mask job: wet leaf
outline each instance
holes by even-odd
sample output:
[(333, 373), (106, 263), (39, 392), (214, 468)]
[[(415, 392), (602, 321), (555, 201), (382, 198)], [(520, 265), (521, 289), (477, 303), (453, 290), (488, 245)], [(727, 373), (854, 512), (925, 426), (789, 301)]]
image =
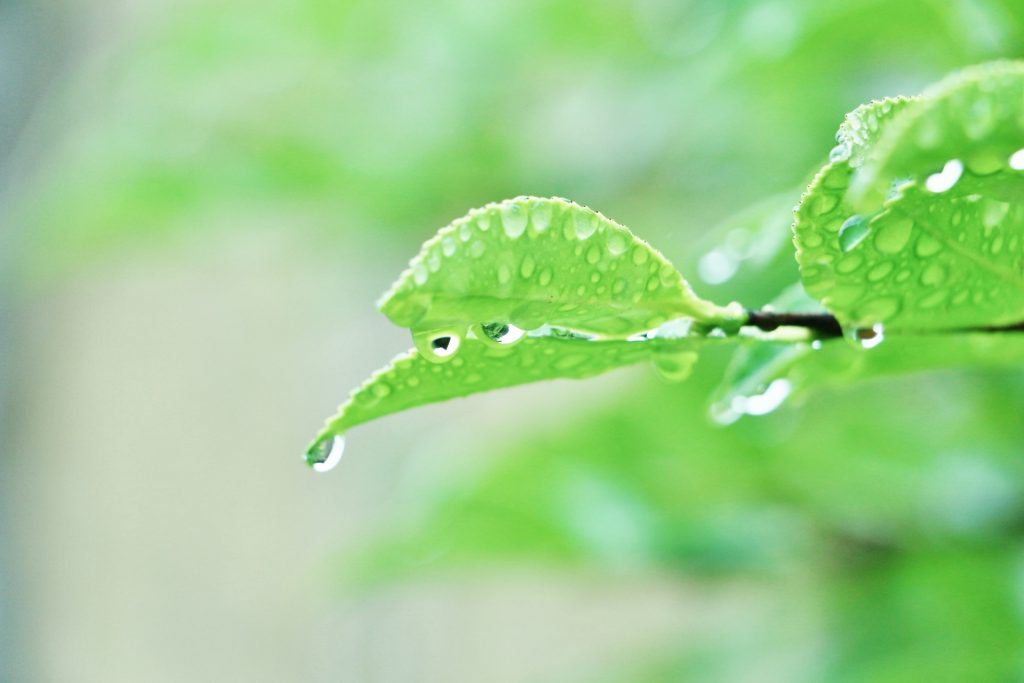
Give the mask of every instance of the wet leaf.
[(668, 320), (684, 317), (714, 325), (735, 326), (742, 322), (743, 310), (737, 306), (722, 308), (697, 297), (680, 274), (665, 257), (626, 228), (585, 207), (560, 199), (521, 197), (480, 208), (446, 226), (430, 239), (381, 301), (380, 309), (397, 325), (411, 329), (414, 334), (459, 334), (477, 323), (507, 323), (530, 331), (544, 324), (605, 335), (622, 337), (656, 327)]
[(703, 337), (657, 338), (640, 341), (610, 340), (601, 341), (572, 337), (545, 336), (526, 338), (512, 348), (498, 348), (472, 338), (465, 340), (457, 355), (444, 364), (429, 360), (415, 349), (399, 356), (355, 390), (317, 437), (308, 453), (310, 458), (323, 451), (321, 444), (357, 425), (404, 410), (496, 389), (556, 378), (585, 379), (617, 368), (651, 360), (662, 368), (673, 365), (684, 366), (691, 363), (694, 350), (700, 345), (717, 341)]
[(1012, 324), (1024, 318), (1024, 170), (1010, 167), (1011, 154), (1024, 146), (1024, 65), (1003, 63), (970, 69), (945, 80), (917, 100), (889, 100), (866, 106), (849, 116), (839, 134), (840, 143), (803, 198), (797, 210), (794, 231), (802, 277), (808, 292), (822, 301), (846, 326), (863, 327), (883, 322), (890, 329), (923, 331)]

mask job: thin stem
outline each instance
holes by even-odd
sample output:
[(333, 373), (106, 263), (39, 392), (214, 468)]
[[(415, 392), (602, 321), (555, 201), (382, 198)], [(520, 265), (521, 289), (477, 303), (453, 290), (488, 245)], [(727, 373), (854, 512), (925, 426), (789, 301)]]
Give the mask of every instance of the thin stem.
[(843, 337), (843, 330), (837, 319), (829, 313), (793, 313), (769, 311), (761, 311), (748, 311), (748, 317), (747, 324), (767, 332), (771, 332), (781, 327), (802, 327), (813, 331), (821, 338)]
[[(843, 337), (843, 329), (835, 316), (827, 313), (814, 313), (780, 312), (761, 310), (748, 311), (748, 318), (746, 324), (766, 332), (771, 332), (781, 327), (799, 327), (813, 331), (819, 339)], [(1024, 332), (1024, 322), (1001, 326), (980, 326), (961, 328), (946, 331), (953, 332), (972, 332), (993, 333)]]

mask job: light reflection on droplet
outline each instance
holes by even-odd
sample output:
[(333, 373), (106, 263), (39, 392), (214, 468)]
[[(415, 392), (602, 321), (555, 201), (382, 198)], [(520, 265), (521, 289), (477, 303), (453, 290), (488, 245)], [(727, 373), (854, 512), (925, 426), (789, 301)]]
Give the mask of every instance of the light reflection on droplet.
[(876, 324), (869, 328), (865, 328), (854, 330), (854, 336), (856, 341), (863, 349), (871, 349), (880, 345), (884, 340), (884, 327), (880, 324)]
[(963, 163), (958, 159), (954, 159), (947, 162), (941, 171), (928, 177), (925, 184), (927, 190), (934, 193), (942, 193), (948, 191), (959, 181), (964, 169)]
[(1024, 149), (1020, 149), (1010, 156), (1009, 161), (1009, 166), (1014, 170), (1024, 170)]

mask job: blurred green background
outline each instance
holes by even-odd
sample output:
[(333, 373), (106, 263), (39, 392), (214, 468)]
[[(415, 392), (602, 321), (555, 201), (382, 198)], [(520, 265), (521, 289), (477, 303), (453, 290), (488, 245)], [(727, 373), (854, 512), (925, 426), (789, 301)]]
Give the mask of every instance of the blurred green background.
[(582, 383), (556, 381), (413, 411), (353, 431), (343, 463), (327, 476), (302, 466), (302, 448), (349, 389), (411, 342), (372, 306), (427, 236), (471, 207), (520, 194), (561, 195), (597, 208), (661, 248), (708, 298), (760, 306), (797, 278), (786, 213), (828, 151), (843, 113), (874, 97), (914, 93), (961, 65), (1024, 54), (1024, 7), (1016, 0), (556, 0), (412, 2), (324, 0), (36, 3), (2, 0), (0, 4), (0, 483), (0, 679), (15, 681), (290, 681), (542, 683), (1024, 681), (1024, 376), (1019, 370), (949, 371), (821, 389), (771, 415), (720, 427), (708, 418), (709, 398), (729, 359), (722, 351), (708, 353), (689, 382), (671, 386), (641, 368)]

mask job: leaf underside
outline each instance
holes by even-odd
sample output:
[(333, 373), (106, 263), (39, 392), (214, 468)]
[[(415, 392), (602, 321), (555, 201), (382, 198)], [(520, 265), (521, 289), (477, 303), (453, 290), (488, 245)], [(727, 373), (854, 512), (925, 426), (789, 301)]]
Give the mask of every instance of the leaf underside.
[(603, 341), (545, 336), (526, 338), (511, 348), (497, 348), (472, 338), (467, 339), (453, 358), (444, 364), (427, 360), (415, 349), (399, 356), (356, 389), (318, 436), (314, 446), (357, 425), (400, 411), (496, 389), (556, 378), (585, 379), (617, 368), (652, 360), (669, 375), (675, 370), (684, 375), (694, 360), (693, 350), (710, 340), (703, 338), (658, 338), (641, 341), (607, 340)]

